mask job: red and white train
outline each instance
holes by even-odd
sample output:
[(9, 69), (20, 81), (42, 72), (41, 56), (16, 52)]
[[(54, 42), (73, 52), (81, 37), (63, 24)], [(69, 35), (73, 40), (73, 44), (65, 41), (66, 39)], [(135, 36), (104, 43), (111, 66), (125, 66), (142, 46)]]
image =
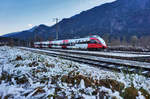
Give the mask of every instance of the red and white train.
[(55, 48), (70, 49), (90, 49), (88, 50), (92, 49), (90, 50), (95, 49), (103, 49), (107, 48), (107, 46), (105, 42), (100, 36), (94, 35), (92, 36), (87, 37), (83, 38), (75, 39), (62, 40), (50, 41), (34, 42), (34, 47), (37, 48)]

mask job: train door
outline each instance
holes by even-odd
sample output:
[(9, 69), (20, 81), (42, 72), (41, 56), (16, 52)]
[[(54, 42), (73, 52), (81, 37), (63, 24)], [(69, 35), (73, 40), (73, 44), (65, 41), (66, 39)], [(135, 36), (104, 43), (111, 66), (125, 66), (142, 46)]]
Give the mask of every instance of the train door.
[(68, 40), (63, 40), (62, 48), (65, 49), (67, 48)]

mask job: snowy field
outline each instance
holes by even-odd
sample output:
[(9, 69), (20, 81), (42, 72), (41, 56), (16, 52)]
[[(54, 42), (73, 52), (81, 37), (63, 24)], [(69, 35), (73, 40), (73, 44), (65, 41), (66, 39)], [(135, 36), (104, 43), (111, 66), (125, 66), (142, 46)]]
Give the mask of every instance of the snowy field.
[(17, 99), (35, 99), (39, 98), (46, 99), (44, 98), (57, 99), (63, 99), (67, 98), (69, 99), (73, 98), (94, 99), (121, 99), (150, 99), (150, 78), (146, 78), (146, 77), (135, 74), (118, 73), (113, 71), (103, 70), (102, 68), (98, 68), (66, 60), (64, 60), (58, 57), (52, 57), (45, 55), (38, 54), (23, 50), (13, 47), (9, 47), (5, 46), (0, 48), (0, 99), (14, 98)]

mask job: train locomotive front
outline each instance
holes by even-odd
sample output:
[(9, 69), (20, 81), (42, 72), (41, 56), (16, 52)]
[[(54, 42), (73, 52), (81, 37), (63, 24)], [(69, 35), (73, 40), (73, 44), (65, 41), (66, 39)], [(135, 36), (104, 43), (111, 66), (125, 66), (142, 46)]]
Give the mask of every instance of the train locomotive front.
[(105, 42), (100, 36), (94, 35), (95, 36), (84, 37), (86, 38), (72, 39), (64, 40), (50, 41), (34, 42), (34, 47), (39, 48), (55, 48), (70, 49), (87, 49), (91, 50), (96, 49), (103, 49), (107, 48), (107, 46)]
[(105, 42), (101, 37), (95, 35), (90, 37), (90, 42), (89, 40), (88, 45), (87, 49), (103, 49), (107, 48), (107, 46)]

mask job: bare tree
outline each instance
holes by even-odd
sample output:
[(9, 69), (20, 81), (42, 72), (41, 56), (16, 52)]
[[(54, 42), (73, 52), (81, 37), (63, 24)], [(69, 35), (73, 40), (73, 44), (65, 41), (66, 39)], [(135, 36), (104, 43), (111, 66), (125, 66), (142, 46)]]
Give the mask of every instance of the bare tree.
[(127, 45), (127, 40), (125, 36), (124, 37), (123, 35), (121, 44), (123, 45)]
[(138, 42), (138, 40), (137, 35), (136, 37), (135, 35), (131, 37), (131, 43), (134, 48), (137, 44)]
[(111, 36), (107, 33), (105, 33), (102, 37), (108, 45), (109, 41), (110, 43), (109, 37)]
[(116, 46), (121, 45), (120, 38), (121, 37), (116, 37), (114, 38), (115, 37), (111, 38), (110, 43), (111, 46)]
[(14, 41), (11, 37), (10, 42), (10, 46), (13, 47), (14, 45)]
[(150, 50), (150, 36), (144, 36), (142, 37), (141, 37), (139, 41), (140, 45), (141, 46), (147, 48), (149, 48)]

